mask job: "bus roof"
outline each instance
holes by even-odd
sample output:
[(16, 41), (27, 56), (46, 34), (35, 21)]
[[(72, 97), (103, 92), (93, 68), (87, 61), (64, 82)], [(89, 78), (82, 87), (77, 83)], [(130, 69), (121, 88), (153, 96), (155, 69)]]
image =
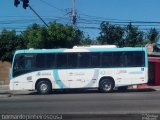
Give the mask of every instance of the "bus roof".
[(89, 48), (117, 48), (117, 46), (115, 45), (91, 45), (87, 46), (75, 46), (72, 48), (76, 49)]
[(132, 47), (116, 48), (95, 48), (91, 47), (93, 48), (84, 48), (74, 49), (76, 48), (68, 49), (34, 49), (18, 50), (14, 53), (16, 54), (25, 53), (56, 53), (71, 52), (103, 52), (103, 51), (105, 52), (109, 51), (108, 52), (114, 51), (112, 52), (116, 51), (114, 52), (119, 51), (146, 51), (146, 48), (144, 47)]

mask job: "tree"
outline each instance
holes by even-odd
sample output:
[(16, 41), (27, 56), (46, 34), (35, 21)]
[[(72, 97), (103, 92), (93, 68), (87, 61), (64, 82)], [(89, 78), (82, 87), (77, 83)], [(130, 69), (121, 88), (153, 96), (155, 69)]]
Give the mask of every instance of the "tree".
[(38, 49), (43, 48), (48, 48), (48, 43), (49, 45), (48, 40), (48, 33), (47, 28), (44, 27), (37, 24), (33, 24), (33, 25), (28, 27), (22, 34), (23, 39), (25, 40), (27, 44), (27, 48), (38, 48), (36, 49), (40, 48)]
[(80, 40), (85, 40), (85, 38), (82, 31), (73, 29), (72, 26), (65, 25), (53, 22), (55, 23), (49, 23), (49, 28), (47, 28), (43, 26), (37, 24), (33, 24), (33, 25), (28, 27), (25, 31), (20, 34), (17, 35), (15, 30), (9, 31), (5, 29), (3, 30), (2, 31), (0, 35), (0, 59), (2, 60), (11, 61), (15, 50), (17, 50), (29, 48), (43, 49), (44, 48), (48, 49), (49, 48), (70, 48), (74, 46), (75, 45), (79, 45), (81, 44)]
[(150, 31), (148, 31), (147, 37), (150, 42), (152, 43), (156, 43), (159, 38), (159, 32), (155, 29), (157, 28), (151, 28)]
[(53, 48), (70, 48), (74, 46), (75, 45), (80, 44), (80, 42), (83, 38), (83, 32), (79, 30), (75, 30), (70, 26), (65, 25), (53, 22), (54, 23), (50, 23), (48, 28), (47, 28), (43, 26), (37, 25), (39, 24), (34, 24), (26, 29), (26, 31), (24, 31), (22, 35), (26, 42), (27, 40), (27, 48), (40, 48), (38, 49), (46, 48), (44, 49)]
[(53, 22), (55, 23), (50, 23), (49, 26), (48, 30), (49, 38), (50, 43), (51, 47), (62, 48), (70, 48), (74, 46), (75, 45), (76, 45), (80, 44), (81, 39), (82, 40), (84, 36), (83, 37), (83, 33), (82, 31), (73, 29), (73, 27), (72, 26), (64, 25), (57, 23)]
[(88, 36), (86, 37), (82, 37), (84, 38), (80, 41), (80, 45), (84, 46), (87, 45), (94, 45), (99, 44), (97, 42), (99, 41), (93, 40)]
[(16, 31), (15, 30), (9, 31), (5, 29), (3, 29), (0, 35), (0, 60), (4, 61), (8, 61), (11, 62), (12, 60), (13, 55), (15, 51), (15, 50), (23, 48), (26, 48), (25, 42), (23, 40), (19, 35), (16, 35)]
[(144, 46), (143, 32), (139, 31), (137, 27), (134, 26), (130, 23), (126, 28), (126, 34), (125, 41), (124, 42), (125, 46), (129, 47)]
[(123, 44), (123, 39), (124, 41), (123, 37), (125, 32), (125, 29), (121, 27), (116, 25), (112, 25), (107, 22), (102, 22), (100, 26), (100, 30), (101, 28), (100, 36), (96, 39), (98, 40), (100, 44), (106, 44), (113, 45), (122, 46)]
[(149, 40), (149, 44), (151, 44), (155, 47), (153, 47), (154, 51), (155, 51), (159, 52), (160, 50), (157, 43), (159, 39), (159, 33), (156, 28), (152, 28), (148, 31), (147, 38)]
[(84, 39), (80, 41), (80, 45), (84, 46), (87, 45), (92, 45), (92, 40), (91, 40), (87, 38), (85, 39)]

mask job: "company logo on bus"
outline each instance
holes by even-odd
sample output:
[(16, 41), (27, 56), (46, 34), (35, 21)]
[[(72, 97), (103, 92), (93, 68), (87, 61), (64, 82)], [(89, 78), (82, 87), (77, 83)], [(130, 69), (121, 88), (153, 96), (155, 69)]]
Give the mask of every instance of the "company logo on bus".
[(50, 76), (51, 74), (52, 73), (44, 72), (39, 72), (35, 75), (40, 76)]

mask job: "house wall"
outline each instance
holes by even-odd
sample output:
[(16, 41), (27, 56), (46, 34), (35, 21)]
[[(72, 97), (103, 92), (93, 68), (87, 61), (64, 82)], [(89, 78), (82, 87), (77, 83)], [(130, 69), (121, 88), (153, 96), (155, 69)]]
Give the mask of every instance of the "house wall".
[(155, 63), (155, 83), (156, 85), (160, 85), (160, 62), (156, 62), (158, 63)]
[(149, 84), (159, 86), (160, 84), (160, 56), (157, 57), (157, 56), (153, 57), (149, 57)]
[(149, 62), (149, 66), (148, 73), (149, 78), (147, 79), (149, 79), (148, 84), (153, 85), (155, 84), (155, 64), (157, 63), (153, 62)]
[(0, 85), (8, 85), (9, 83), (9, 74), (11, 66), (11, 63), (9, 62), (4, 61), (6, 62), (4, 62), (0, 61)]

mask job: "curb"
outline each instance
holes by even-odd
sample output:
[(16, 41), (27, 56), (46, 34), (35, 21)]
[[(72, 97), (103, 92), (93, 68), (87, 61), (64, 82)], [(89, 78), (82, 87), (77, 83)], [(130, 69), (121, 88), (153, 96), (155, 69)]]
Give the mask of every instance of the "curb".
[(10, 94), (10, 91), (8, 90), (0, 90), (0, 95), (6, 94)]
[(154, 90), (159, 91), (160, 91), (160, 88), (153, 88)]
[(9, 85), (0, 85), (0, 89), (9, 89)]
[(147, 84), (142, 84), (140, 85), (134, 85), (131, 87), (129, 88), (134, 89), (154, 89), (156, 91), (160, 91), (160, 86), (151, 86)]
[(0, 92), (0, 98), (6, 98), (11, 97), (11, 94), (9, 93), (5, 93), (1, 94)]
[(0, 98), (6, 98), (11, 97), (12, 94), (11, 93), (9, 89), (9, 85), (0, 85)]
[(11, 95), (9, 88), (9, 85), (0, 85), (0, 98), (2, 98), (7, 97)]

